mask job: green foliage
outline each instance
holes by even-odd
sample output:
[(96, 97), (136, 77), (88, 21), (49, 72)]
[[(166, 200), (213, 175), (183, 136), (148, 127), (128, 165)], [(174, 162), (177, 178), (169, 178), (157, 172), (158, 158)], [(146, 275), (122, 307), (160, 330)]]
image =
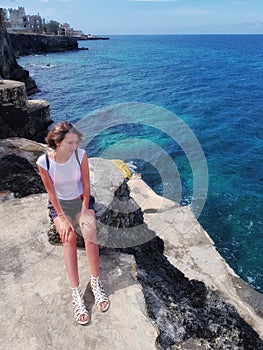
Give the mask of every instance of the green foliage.
[(47, 33), (51, 33), (57, 35), (59, 32), (60, 23), (54, 20), (51, 20), (47, 22), (45, 26), (45, 30)]

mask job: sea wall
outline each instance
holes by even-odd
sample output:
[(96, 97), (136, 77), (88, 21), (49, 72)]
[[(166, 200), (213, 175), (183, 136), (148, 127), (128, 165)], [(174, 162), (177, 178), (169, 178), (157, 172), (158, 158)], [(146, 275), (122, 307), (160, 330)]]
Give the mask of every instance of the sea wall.
[[(189, 207), (182, 207), (174, 202), (158, 196), (135, 174), (127, 181), (127, 172), (121, 173), (112, 162), (99, 158), (90, 158), (91, 193), (95, 196), (98, 239), (101, 245), (101, 274), (112, 304), (108, 312), (102, 315), (96, 311), (87, 280), (87, 269), (85, 251), (79, 250), (81, 284), (85, 292), (85, 299), (92, 316), (88, 331), (79, 328), (72, 318), (70, 293), (63, 265), (63, 256), (61, 245), (48, 243), (48, 233), (50, 229), (46, 209), (47, 195), (28, 191), (25, 198), (12, 198), (10, 181), (3, 182), (10, 186), (0, 188), (3, 201), (0, 205), (0, 216), (3, 228), (0, 235), (2, 252), (0, 259), (3, 273), (0, 286), (4, 298), (1, 307), (4, 320), (2, 328), (4, 347), (23, 343), (29, 348), (36, 344), (40, 348), (58, 348), (62, 343), (67, 348), (72, 347), (72, 338), (79, 349), (93, 348), (104, 349), (112, 348), (143, 349), (239, 349), (263, 349), (263, 311), (262, 294), (256, 292), (237, 276), (215, 249), (213, 242), (197, 221)], [(25, 182), (16, 187), (16, 197), (24, 186), (33, 190), (39, 186), (39, 176), (35, 167), (35, 159), (48, 148), (44, 145), (21, 139), (7, 139), (0, 142), (1, 169), (11, 163), (14, 174), (23, 174), (26, 165), (21, 166), (21, 156), (28, 164), (31, 181), (29, 187)], [(13, 313), (13, 300), (16, 300), (16, 311)], [(105, 178), (105, 173), (112, 175)], [(5, 181), (3, 172), (1, 179)], [(73, 336), (78, 332), (78, 337)]]

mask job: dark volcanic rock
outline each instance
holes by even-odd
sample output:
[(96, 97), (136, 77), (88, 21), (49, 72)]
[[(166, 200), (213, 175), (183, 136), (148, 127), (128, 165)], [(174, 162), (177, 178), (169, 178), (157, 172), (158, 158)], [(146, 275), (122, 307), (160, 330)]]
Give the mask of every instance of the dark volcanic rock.
[(59, 36), (52, 36), (28, 34), (9, 34), (5, 31), (0, 29), (0, 76), (5, 79), (15, 80), (20, 81), (25, 83), (27, 94), (31, 95), (39, 91), (35, 81), (29, 76), (29, 72), (21, 67), (17, 62), (16, 58), (23, 55), (27, 55), (39, 53), (60, 52), (74, 50), (78, 50), (78, 43), (76, 38)]
[(130, 196), (130, 191), (126, 181), (124, 181), (122, 185), (115, 191), (114, 198), (106, 210), (101, 213), (97, 212), (97, 231), (98, 241), (102, 246), (114, 248), (121, 248), (132, 247), (150, 240), (155, 237), (155, 233), (149, 230), (144, 222), (142, 210)]
[(0, 138), (2, 139), (12, 137), (20, 137), (41, 142), (43, 143), (49, 126), (53, 122), (50, 118), (50, 112), (49, 105), (46, 101), (40, 100), (28, 100), (24, 83), (11, 80), (5, 80), (0, 86)]
[[(233, 306), (223, 301), (220, 296), (205, 286), (203, 282), (186, 278), (183, 273), (173, 266), (163, 254), (164, 248), (164, 242), (143, 224), (143, 215), (140, 209), (130, 196), (128, 185), (125, 181), (115, 193), (115, 198), (119, 200), (113, 203), (99, 220), (110, 226), (133, 228), (137, 234), (134, 238), (134, 243), (138, 238), (138, 230), (142, 236), (149, 238), (146, 243), (131, 247), (121, 248), (116, 250), (135, 255), (137, 267), (137, 277), (143, 288), (148, 314), (152, 319), (160, 334), (157, 339), (158, 347), (162, 349), (218, 349), (255, 350), (263, 349), (263, 343), (256, 332), (241, 318)], [(115, 210), (117, 203), (124, 208), (129, 204), (133, 206), (134, 210), (125, 215), (125, 209)], [(121, 234), (133, 235), (133, 231), (122, 229)], [(140, 230), (136, 229), (140, 224)], [(127, 242), (127, 236), (124, 241)]]
[(33, 34), (16, 34), (10, 33), (9, 35), (11, 40), (12, 46), (15, 53), (16, 57), (27, 55), (42, 53), (57, 52), (61, 52), (74, 50), (78, 50), (78, 44), (77, 39), (72, 37), (58, 36), (39, 35)]
[(33, 194), (38, 193), (44, 193), (45, 189), (43, 185), (39, 175), (35, 170), (31, 164), (24, 158), (12, 154), (2, 157), (0, 160), (0, 191), (8, 191), (14, 193), (14, 197), (22, 197)]
[(256, 350), (263, 349), (263, 343), (256, 332), (240, 317), (234, 307), (224, 302), (217, 294), (206, 287), (203, 282), (188, 279), (177, 269), (172, 265), (169, 262), (163, 254), (163, 242), (157, 237), (151, 241), (132, 249), (137, 265), (137, 278), (142, 285), (149, 315), (153, 320), (159, 331), (158, 342), (160, 349), (228, 349), (245, 350), (252, 349)]
[(29, 76), (29, 71), (24, 69), (20, 66), (17, 66), (19, 67), (13, 69), (10, 73), (10, 76), (5, 78), (9, 79), (22, 82), (25, 83), (27, 94), (29, 96), (41, 91), (37, 88), (36, 81)]
[(25, 70), (17, 63), (9, 35), (1, 29), (0, 31), (0, 76), (5, 79), (17, 80), (25, 83), (27, 94), (30, 95), (38, 91), (39, 91), (34, 80), (29, 76), (29, 71)]

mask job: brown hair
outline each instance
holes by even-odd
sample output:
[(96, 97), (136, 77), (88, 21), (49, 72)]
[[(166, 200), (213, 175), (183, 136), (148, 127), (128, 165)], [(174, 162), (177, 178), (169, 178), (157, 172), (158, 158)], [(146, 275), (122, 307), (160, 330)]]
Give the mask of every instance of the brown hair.
[(78, 131), (74, 126), (74, 125), (69, 122), (65, 121), (60, 121), (62, 122), (57, 123), (48, 133), (46, 138), (45, 139), (46, 142), (49, 147), (56, 148), (56, 144), (62, 142), (65, 137), (66, 133), (73, 133), (77, 135), (80, 141), (82, 140), (83, 134)]

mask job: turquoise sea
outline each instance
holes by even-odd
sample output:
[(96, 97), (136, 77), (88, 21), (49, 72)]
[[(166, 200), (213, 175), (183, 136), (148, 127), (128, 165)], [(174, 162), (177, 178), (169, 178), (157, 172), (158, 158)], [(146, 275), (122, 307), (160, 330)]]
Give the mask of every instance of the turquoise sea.
[[(86, 146), (90, 157), (103, 155), (108, 148), (115, 149), (129, 147), (136, 153), (132, 158), (130, 150), (125, 160), (138, 172), (142, 173), (143, 179), (158, 193), (173, 197), (174, 190), (166, 194), (164, 180), (170, 182), (154, 164), (154, 158), (162, 159), (164, 153), (170, 157), (176, 165), (181, 186), (180, 201), (183, 205), (191, 205), (193, 200), (193, 169), (188, 156), (176, 142), (177, 136), (173, 140), (160, 130), (169, 128), (173, 114), (181, 118), (193, 133), (202, 147), (208, 167), (209, 181), (207, 198), (203, 209), (198, 219), (214, 241), (218, 250), (234, 270), (257, 290), (263, 292), (263, 234), (262, 229), (263, 165), (263, 35), (144, 35), (139, 36), (111, 36), (110, 40), (92, 41), (79, 41), (79, 47), (89, 47), (88, 51), (81, 51), (22, 57), (18, 63), (26, 68), (36, 81), (41, 91), (30, 98), (45, 99), (50, 103), (51, 117), (55, 122), (66, 119), (78, 124), (83, 118), (90, 130), (102, 130), (104, 122), (100, 111), (103, 107), (114, 122), (106, 131), (94, 134), (94, 139)], [(139, 105), (149, 105), (148, 111), (155, 110), (155, 106), (169, 112), (160, 116), (158, 123), (151, 128), (148, 121), (133, 117), (133, 113), (128, 113), (129, 122), (118, 121), (119, 109), (122, 105), (133, 106), (135, 102)], [(153, 152), (144, 152), (151, 143), (157, 145)]]

